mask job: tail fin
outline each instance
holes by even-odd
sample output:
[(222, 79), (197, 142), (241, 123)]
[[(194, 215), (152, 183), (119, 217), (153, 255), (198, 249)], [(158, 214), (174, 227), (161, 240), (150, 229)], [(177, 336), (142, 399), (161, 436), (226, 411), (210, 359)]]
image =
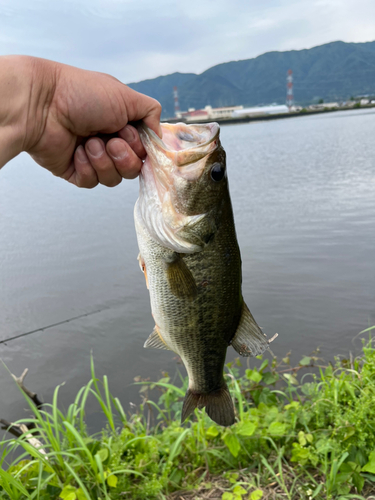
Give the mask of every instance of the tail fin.
[(221, 389), (207, 394), (202, 393), (200, 394), (195, 393), (188, 389), (184, 400), (182, 411), (181, 423), (193, 412), (195, 408), (201, 408), (205, 407), (207, 413), (212, 420), (222, 426), (229, 426), (234, 424), (235, 419), (233, 402), (226, 384), (224, 384)]

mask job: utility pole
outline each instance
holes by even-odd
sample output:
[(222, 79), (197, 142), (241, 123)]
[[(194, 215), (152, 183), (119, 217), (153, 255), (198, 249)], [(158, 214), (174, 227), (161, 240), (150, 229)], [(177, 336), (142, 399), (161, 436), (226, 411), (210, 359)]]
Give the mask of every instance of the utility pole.
[(286, 102), (286, 104), (290, 112), (293, 105), (293, 98), (294, 100), (293, 93), (293, 74), (291, 69), (289, 69), (287, 73), (287, 79), (286, 77), (287, 83)]
[(174, 104), (174, 108), (175, 116), (179, 118), (180, 110), (178, 95), (178, 91), (177, 86), (174, 86), (173, 88)]

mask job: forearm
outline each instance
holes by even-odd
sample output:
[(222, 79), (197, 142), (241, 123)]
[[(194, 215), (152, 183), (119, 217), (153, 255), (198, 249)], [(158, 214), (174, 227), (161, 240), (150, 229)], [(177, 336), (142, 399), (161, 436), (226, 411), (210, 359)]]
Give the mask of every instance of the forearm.
[(6, 163), (23, 151), (27, 151), (42, 133), (45, 120), (45, 115), (48, 111), (49, 97), (53, 92), (53, 71), (48, 71), (48, 65), (53, 63), (26, 56), (1, 56), (0, 61), (0, 168)]

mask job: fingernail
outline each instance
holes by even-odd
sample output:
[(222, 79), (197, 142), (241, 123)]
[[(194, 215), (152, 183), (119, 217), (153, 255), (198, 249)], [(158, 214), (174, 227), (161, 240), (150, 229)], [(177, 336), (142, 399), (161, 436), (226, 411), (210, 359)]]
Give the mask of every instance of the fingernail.
[(85, 151), (82, 145), (80, 145), (76, 150), (76, 156), (80, 162), (85, 163), (89, 162), (88, 161)]
[(125, 127), (123, 130), (122, 135), (124, 139), (128, 142), (130, 142), (134, 141), (135, 137), (134, 131), (129, 127)]
[(127, 155), (127, 150), (122, 140), (113, 140), (112, 141), (108, 143), (107, 148), (109, 154), (115, 159), (120, 160), (124, 159)]
[(87, 142), (86, 146), (90, 154), (95, 157), (98, 157), (102, 155), (104, 151), (102, 143), (98, 140), (96, 139), (92, 139)]

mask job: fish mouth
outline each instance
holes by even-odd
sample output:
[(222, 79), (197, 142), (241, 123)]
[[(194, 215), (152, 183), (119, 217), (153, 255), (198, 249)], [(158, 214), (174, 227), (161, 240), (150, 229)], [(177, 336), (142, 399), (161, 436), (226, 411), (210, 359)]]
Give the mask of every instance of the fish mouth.
[(191, 241), (180, 233), (183, 228), (192, 227), (205, 217), (205, 213), (185, 214), (177, 204), (179, 186), (184, 185), (190, 181), (198, 180), (204, 171), (207, 157), (220, 147), (219, 133), (220, 129), (217, 123), (190, 125), (182, 123), (172, 124), (162, 123), (163, 140), (159, 138), (156, 133), (143, 124), (138, 126), (138, 131), (147, 156), (143, 164), (139, 178), (140, 182), (140, 193), (138, 206), (139, 214), (152, 237), (162, 246), (179, 253), (191, 253), (200, 251), (203, 247), (195, 241)]
[(173, 124), (165, 123), (161, 124), (163, 139), (159, 138), (155, 132), (142, 123), (137, 127), (141, 141), (146, 151), (147, 155), (141, 171), (140, 179), (145, 179), (156, 187), (160, 200), (163, 201), (172, 188), (175, 179), (181, 177), (188, 181), (193, 181), (199, 178), (203, 171), (206, 162), (205, 158), (216, 150), (220, 145), (219, 134), (220, 128), (217, 122), (205, 124), (191, 124), (179, 123)]
[(159, 153), (166, 157), (177, 167), (183, 167), (193, 163), (197, 162), (215, 150), (219, 144), (218, 140), (220, 129), (219, 125), (214, 122), (212, 123), (196, 125), (197, 124), (188, 125), (184, 123), (178, 123), (174, 124), (164, 123), (161, 124), (163, 139), (160, 139), (155, 132), (142, 123), (138, 128), (139, 133), (143, 144), (148, 155), (153, 156)]

